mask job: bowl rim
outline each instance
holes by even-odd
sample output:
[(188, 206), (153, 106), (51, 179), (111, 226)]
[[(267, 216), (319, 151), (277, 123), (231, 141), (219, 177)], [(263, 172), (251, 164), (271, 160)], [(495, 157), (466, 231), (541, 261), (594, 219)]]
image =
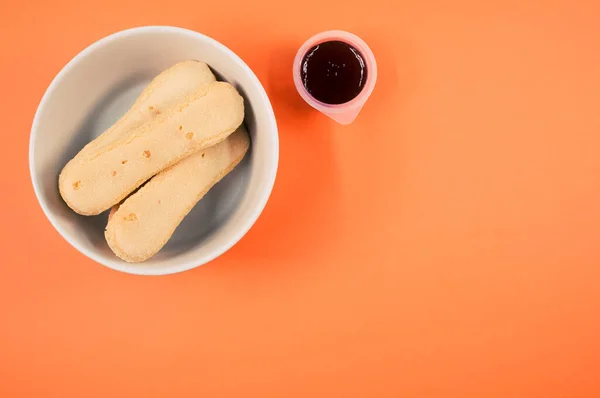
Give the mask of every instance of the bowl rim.
[[(218, 41), (206, 35), (190, 29), (166, 25), (149, 25), (130, 28), (115, 32), (101, 38), (87, 46), (66, 63), (55, 76), (45, 91), (36, 109), (30, 132), (28, 157), (30, 176), (36, 198), (44, 214), (54, 228), (68, 243), (85, 256), (102, 265), (111, 269), (129, 274), (142, 275), (167, 275), (187, 271), (205, 264), (213, 260), (231, 249), (252, 227), (264, 209), (272, 192), (274, 185), (279, 164), (279, 140), (277, 123), (271, 102), (261, 82), (249, 66), (236, 54), (226, 46)], [(265, 181), (260, 185), (264, 187), (257, 205), (252, 209), (250, 214), (226, 243), (217, 247), (199, 259), (185, 261), (177, 265), (156, 267), (142, 267), (138, 264), (128, 263), (116, 257), (110, 261), (81, 245), (64, 231), (54, 214), (49, 208), (42, 196), (37, 176), (34, 169), (34, 161), (35, 144), (40, 123), (39, 119), (41, 111), (46, 105), (51, 95), (60, 84), (64, 77), (83, 59), (91, 53), (110, 42), (126, 37), (156, 31), (182, 34), (195, 37), (206, 41), (219, 48), (246, 70), (255, 81), (260, 95), (266, 106), (269, 121), (272, 126), (273, 137), (272, 150), (274, 158), (274, 164), (270, 169)]]

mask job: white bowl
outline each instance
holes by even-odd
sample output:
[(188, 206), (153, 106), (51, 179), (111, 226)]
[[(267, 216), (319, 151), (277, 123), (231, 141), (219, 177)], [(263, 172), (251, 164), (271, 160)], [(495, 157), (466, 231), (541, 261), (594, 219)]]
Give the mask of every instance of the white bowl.
[[(47, 89), (36, 112), (31, 132), (29, 157), (30, 171), (35, 193), (44, 212), (57, 231), (74, 247), (86, 256), (112, 269), (135, 274), (158, 275), (185, 271), (208, 262), (225, 252), (243, 237), (260, 215), (270, 195), (276, 176), (279, 150), (277, 126), (272, 107), (263, 87), (253, 72), (237, 55), (220, 43), (200, 33), (175, 27), (150, 26), (130, 29), (113, 34), (96, 42), (74, 57), (58, 74)], [(188, 59), (194, 59), (206, 62), (220, 79), (232, 83), (246, 100), (246, 114), (245, 123), (251, 135), (251, 147), (243, 162), (209, 192), (185, 218), (165, 247), (157, 254), (146, 262), (135, 264), (126, 263), (115, 256), (106, 243), (104, 234), (108, 213), (93, 217), (79, 216), (67, 207), (58, 193), (58, 176), (62, 168), (83, 146), (101, 133), (123, 115), (141, 91), (158, 73), (177, 62)]]

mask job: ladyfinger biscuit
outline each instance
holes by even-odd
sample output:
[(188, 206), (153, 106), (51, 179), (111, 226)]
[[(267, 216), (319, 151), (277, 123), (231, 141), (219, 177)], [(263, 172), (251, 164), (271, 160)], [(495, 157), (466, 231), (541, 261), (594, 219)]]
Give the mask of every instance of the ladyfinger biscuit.
[(86, 145), (75, 157), (80, 158), (101, 147), (109, 144), (121, 138), (133, 129), (154, 118), (170, 107), (183, 101), (190, 95), (197, 91), (202, 85), (216, 81), (215, 77), (206, 63), (192, 60), (188, 60), (179, 62), (165, 70), (155, 77), (143, 91), (125, 114), (114, 124), (95, 139)]
[(120, 201), (151, 177), (197, 151), (215, 144), (224, 139), (240, 126), (244, 117), (243, 99), (231, 84), (223, 82), (213, 82), (203, 86), (192, 96), (183, 102), (168, 109), (150, 121), (134, 129), (120, 138), (67, 163), (59, 177), (59, 189), (62, 197), (69, 207), (78, 213), (84, 215), (98, 215)]
[(218, 182), (238, 164), (246, 154), (251, 142), (245, 127), (241, 126), (226, 139), (215, 145), (195, 153), (166, 170), (159, 173), (112, 211), (105, 232), (105, 236), (109, 246), (116, 255), (127, 262), (142, 262), (156, 254), (167, 242), (183, 219), (212, 186)]

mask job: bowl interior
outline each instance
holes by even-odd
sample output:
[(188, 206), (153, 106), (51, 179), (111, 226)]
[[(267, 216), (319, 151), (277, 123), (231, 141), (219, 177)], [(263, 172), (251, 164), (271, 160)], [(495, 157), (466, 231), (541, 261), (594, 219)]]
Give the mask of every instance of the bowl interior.
[[(204, 263), (223, 253), (242, 237), (261, 212), (272, 188), (277, 164), (277, 130), (271, 106), (260, 83), (249, 68), (228, 49), (208, 37), (184, 29), (164, 27), (146, 27), (120, 32), (93, 44), (72, 60), (59, 74), (48, 89), (40, 104), (34, 121), (30, 146), (30, 162), (33, 184), (42, 207), (53, 225), (71, 244), (87, 256), (111, 268), (136, 274), (162, 274), (182, 271)], [(102, 133), (124, 114), (144, 88), (159, 72), (184, 59), (196, 59), (207, 63), (219, 79), (231, 82), (245, 99), (245, 124), (251, 136), (251, 148), (243, 161), (199, 202), (183, 221), (165, 247), (150, 260), (139, 264), (129, 264), (117, 258), (107, 246), (104, 235), (108, 212), (92, 217), (79, 216), (68, 208), (59, 195), (57, 183), (60, 170), (83, 146)]]

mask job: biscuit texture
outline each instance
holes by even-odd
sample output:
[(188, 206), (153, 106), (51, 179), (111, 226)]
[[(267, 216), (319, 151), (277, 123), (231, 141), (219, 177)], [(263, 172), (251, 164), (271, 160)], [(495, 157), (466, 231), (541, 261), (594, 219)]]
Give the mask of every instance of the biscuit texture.
[(84, 156), (123, 137), (132, 130), (153, 119), (172, 106), (183, 101), (205, 84), (215, 82), (216, 78), (206, 63), (193, 60), (185, 60), (177, 63), (157, 75), (142, 92), (126, 113), (114, 124), (98, 137), (89, 143), (76, 155), (76, 159)]
[(250, 139), (244, 127), (240, 126), (236, 131), (218, 144), (197, 152), (158, 174), (118, 206), (113, 207), (104, 233), (110, 249), (120, 258), (128, 262), (142, 262), (156, 254), (167, 242), (183, 219), (203, 196), (241, 161), (249, 149)]
[(198, 151), (211, 146), (223, 140), (240, 126), (244, 117), (244, 108), (243, 99), (231, 84), (223, 82), (214, 82), (203, 85), (183, 100), (172, 105), (139, 126), (127, 131), (112, 132), (91, 146), (87, 146), (65, 166), (59, 177), (59, 191), (66, 204), (76, 212), (83, 215), (97, 215), (119, 202), (154, 175)]

